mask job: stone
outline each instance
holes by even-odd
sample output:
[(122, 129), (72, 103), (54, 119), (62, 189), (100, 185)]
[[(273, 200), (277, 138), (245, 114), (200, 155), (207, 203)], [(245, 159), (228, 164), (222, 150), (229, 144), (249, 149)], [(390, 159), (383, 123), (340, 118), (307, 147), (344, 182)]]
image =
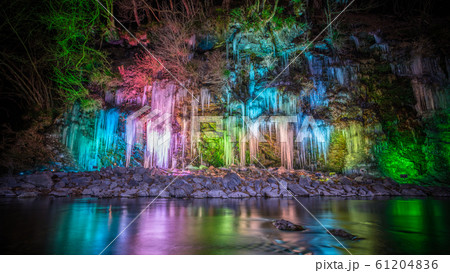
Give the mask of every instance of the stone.
[(279, 220), (276, 220), (271, 223), (277, 228), (277, 229), (285, 231), (302, 231), (306, 229), (304, 227), (300, 225), (294, 224), (293, 223), (283, 219)]
[(248, 194), (252, 197), (256, 196), (257, 194), (251, 187), (247, 186), (246, 189)]
[(149, 195), (153, 197), (158, 196), (158, 195), (161, 191), (160, 187), (156, 185), (152, 185), (149, 190)]
[(381, 196), (386, 195), (390, 195), (390, 194), (383, 185), (379, 184), (375, 184), (371, 186), (373, 187), (372, 188), (374, 195), (379, 195)]
[(343, 186), (343, 188), (344, 190), (349, 193), (352, 192), (353, 188), (350, 186), (346, 184)]
[(194, 198), (206, 198), (208, 196), (206, 192), (200, 191), (197, 191), (193, 192), (191, 196)]
[(90, 184), (88, 183), (92, 181), (92, 178), (90, 177), (75, 177), (77, 178), (73, 178), (72, 177), (71, 182), (77, 185), (78, 186), (84, 186)]
[(280, 194), (279, 194), (277, 189), (274, 189), (269, 186), (265, 188), (264, 188), (262, 192), (263, 196), (271, 198), (275, 198), (280, 196)]
[(64, 197), (68, 196), (68, 189), (62, 191), (61, 190), (53, 191), (49, 193), (49, 195), (57, 197)]
[(341, 184), (346, 185), (351, 185), (353, 183), (351, 179), (345, 176), (344, 176), (340, 178), (339, 181)]
[(34, 192), (25, 192), (23, 193), (19, 195), (18, 194), (18, 198), (34, 198), (38, 196), (38, 193)]
[(53, 186), (53, 182), (51, 178), (46, 174), (32, 174), (34, 175), (29, 175), (25, 177), (25, 182), (28, 183), (35, 185), (37, 187), (47, 188), (51, 188)]
[(401, 190), (401, 194), (405, 196), (426, 196), (426, 194), (420, 190), (413, 188), (406, 188)]
[(249, 197), (249, 195), (245, 193), (241, 192), (234, 192), (227, 195), (229, 196), (227, 197), (232, 198), (245, 198)]
[(311, 178), (308, 176), (304, 176), (302, 175), (299, 179), (299, 185), (303, 187), (306, 186), (310, 186), (312, 181), (311, 182)]
[(135, 173), (137, 174), (134, 174), (132, 178), (135, 180), (133, 181), (139, 182), (143, 181), (143, 176), (141, 174)]
[(219, 190), (222, 188), (217, 184), (215, 184), (210, 181), (208, 181), (205, 186), (208, 190)]
[(129, 189), (119, 195), (122, 197), (133, 197), (137, 194), (138, 190), (139, 189)]
[(184, 190), (179, 188), (172, 188), (169, 193), (170, 193), (171, 198), (172, 197), (179, 198), (186, 198), (188, 196)]
[(235, 173), (232, 173), (230, 172), (223, 177), (223, 181), (222, 181), (224, 188), (232, 190), (237, 190), (239, 185), (241, 185), (241, 180), (240, 176)]
[(92, 195), (93, 193), (92, 189), (85, 189), (82, 191), (82, 195)]
[(359, 240), (363, 238), (358, 238), (358, 237), (344, 230), (340, 229), (330, 229), (329, 228), (328, 233), (334, 235), (332, 236), (340, 237), (352, 240)]
[(57, 183), (54, 185), (54, 188), (58, 189), (59, 188), (64, 188), (66, 185), (64, 181), (61, 181)]
[(148, 197), (149, 195), (149, 193), (145, 190), (140, 190), (137, 192), (137, 196), (142, 197)]
[(307, 191), (299, 185), (297, 184), (288, 184), (287, 186), (288, 190), (290, 190), (293, 194), (295, 196), (309, 196), (309, 192)]
[(357, 176), (359, 177), (355, 177), (354, 180), (355, 182), (362, 183), (364, 181), (364, 177), (362, 176)]
[(22, 183), (20, 187), (24, 189), (32, 189), (36, 188), (36, 186), (32, 184), (28, 183)]
[(147, 169), (143, 167), (136, 167), (135, 170), (136, 173), (140, 175), (144, 175), (142, 174), (146, 173)]
[(127, 173), (127, 169), (124, 167), (117, 167), (113, 169), (114, 173), (119, 174), (125, 174)]
[(212, 198), (228, 198), (227, 194), (224, 191), (220, 190), (211, 190), (207, 192), (207, 197)]
[(114, 182), (112, 182), (109, 187), (110, 190), (111, 188), (111, 190), (117, 187), (118, 185), (118, 183)]

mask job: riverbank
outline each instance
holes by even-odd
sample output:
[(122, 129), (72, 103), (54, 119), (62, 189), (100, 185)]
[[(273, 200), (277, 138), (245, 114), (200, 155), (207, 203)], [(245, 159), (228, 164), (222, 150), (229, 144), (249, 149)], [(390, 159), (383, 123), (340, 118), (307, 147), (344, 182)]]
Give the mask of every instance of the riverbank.
[(181, 198), (240, 198), (257, 197), (282, 198), (296, 196), (336, 196), (345, 197), (358, 196), (362, 197), (385, 196), (429, 196), (450, 197), (450, 188), (441, 186), (423, 186), (408, 184), (400, 184), (388, 178), (379, 178), (367, 175), (353, 175), (347, 176), (331, 173), (310, 172), (303, 170), (287, 170), (283, 168), (272, 168), (265, 170), (253, 167), (245, 168), (216, 168), (210, 167), (210, 169), (173, 172), (169, 172), (160, 169), (130, 168), (116, 167), (118, 168), (104, 168), (98, 171), (86, 172), (42, 172), (28, 175), (0, 177), (0, 197), (31, 198), (41, 196), (65, 197), (70, 196), (90, 196), (102, 198), (123, 197), (127, 198), (142, 197)]

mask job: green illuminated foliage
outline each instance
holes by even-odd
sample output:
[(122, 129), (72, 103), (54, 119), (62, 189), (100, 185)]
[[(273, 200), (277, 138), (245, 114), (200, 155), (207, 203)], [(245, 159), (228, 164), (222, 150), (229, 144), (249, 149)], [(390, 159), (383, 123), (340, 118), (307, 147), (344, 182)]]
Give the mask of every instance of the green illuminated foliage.
[[(108, 62), (105, 55), (96, 45), (100, 39), (98, 35), (105, 28), (110, 24), (109, 15), (94, 1), (72, 0), (63, 0), (55, 2), (48, 3), (49, 12), (47, 16), (42, 16), (42, 20), (46, 23), (49, 29), (54, 32), (54, 38), (55, 44), (49, 48), (54, 57), (54, 73), (52, 78), (56, 83), (63, 98), (68, 102), (80, 101), (82, 106), (90, 106), (94, 103), (89, 99), (89, 93), (87, 86), (90, 80), (90, 74), (97, 71), (106, 72), (108, 69)], [(105, 6), (112, 7), (112, 0), (108, 0)]]

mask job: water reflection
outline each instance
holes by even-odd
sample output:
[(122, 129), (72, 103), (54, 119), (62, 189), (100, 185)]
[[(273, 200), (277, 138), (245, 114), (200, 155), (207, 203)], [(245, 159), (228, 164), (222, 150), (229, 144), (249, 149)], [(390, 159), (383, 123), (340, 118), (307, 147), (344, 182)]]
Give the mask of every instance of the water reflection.
[[(345, 250), (293, 199), (263, 199), (225, 200), (219, 199), (187, 200), (160, 200), (154, 202), (107, 250), (104, 254), (310, 254), (346, 254)], [(78, 199), (62, 198), (41, 198), (32, 200), (0, 199), (0, 254), (98, 254), (135, 218), (151, 199), (112, 199), (100, 200), (92, 198)], [(300, 201), (328, 228), (341, 228), (366, 239), (358, 242), (345, 240), (341, 241), (354, 254), (449, 254), (445, 244), (450, 238), (450, 221), (445, 217), (450, 211), (450, 200), (413, 199), (349, 200), (334, 198), (305, 198)], [(272, 227), (271, 220), (282, 218), (304, 225), (309, 229), (303, 232), (282, 232)]]

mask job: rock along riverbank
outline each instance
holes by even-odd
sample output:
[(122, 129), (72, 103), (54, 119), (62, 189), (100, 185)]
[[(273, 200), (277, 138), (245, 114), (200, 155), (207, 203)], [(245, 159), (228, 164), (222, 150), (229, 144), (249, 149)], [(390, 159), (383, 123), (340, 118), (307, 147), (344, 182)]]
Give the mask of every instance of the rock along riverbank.
[(8, 197), (29, 198), (43, 196), (65, 197), (70, 196), (90, 196), (102, 198), (125, 197), (125, 198), (144, 197), (179, 198), (245, 198), (252, 197), (285, 198), (296, 196), (329, 196), (352, 197), (397, 196), (431, 196), (450, 197), (450, 187), (410, 185), (412, 184), (399, 184), (388, 178), (377, 178), (366, 175), (358, 175), (346, 176), (331, 173), (327, 174), (310, 172), (302, 170), (287, 170), (283, 168), (272, 168), (265, 170), (254, 168), (215, 168), (186, 172), (170, 173), (162, 169), (128, 168), (119, 167), (115, 168), (108, 167), (98, 171), (88, 172), (43, 172), (21, 176), (8, 176), (0, 178), (0, 197)]

